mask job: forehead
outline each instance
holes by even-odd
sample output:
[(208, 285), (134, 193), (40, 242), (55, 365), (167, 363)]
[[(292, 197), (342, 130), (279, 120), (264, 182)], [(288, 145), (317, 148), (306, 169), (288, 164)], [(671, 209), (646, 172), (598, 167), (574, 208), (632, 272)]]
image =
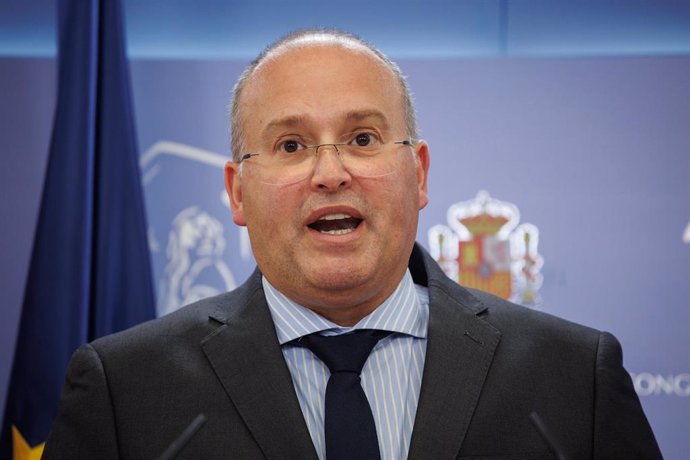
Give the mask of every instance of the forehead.
[(337, 120), (354, 119), (347, 114), (379, 112), (386, 118), (386, 122), (392, 126), (404, 123), (404, 111), (402, 89), (395, 75), (380, 58), (366, 48), (327, 43), (318, 43), (284, 49), (270, 55), (255, 70), (246, 85), (241, 96), (240, 107), (247, 137), (263, 129), (278, 119), (291, 119), (297, 122), (325, 123)]

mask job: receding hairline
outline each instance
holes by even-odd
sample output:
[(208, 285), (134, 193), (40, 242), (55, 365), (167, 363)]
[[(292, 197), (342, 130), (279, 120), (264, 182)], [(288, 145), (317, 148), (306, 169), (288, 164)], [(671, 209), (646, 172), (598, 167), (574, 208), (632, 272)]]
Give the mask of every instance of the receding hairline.
[(371, 56), (382, 65), (382, 67), (393, 74), (386, 61), (383, 57), (361, 41), (349, 35), (338, 35), (327, 32), (315, 32), (305, 35), (300, 35), (293, 39), (280, 42), (273, 48), (268, 48), (266, 53), (262, 55), (261, 59), (257, 59), (256, 63), (253, 67), (251, 73), (246, 77), (250, 78), (259, 71), (261, 67), (289, 52), (294, 50), (298, 50), (310, 47), (336, 47), (344, 50)]
[(400, 93), (405, 114), (406, 126), (411, 137), (417, 138), (415, 113), (409, 88), (399, 67), (374, 46), (357, 36), (340, 30), (315, 29), (306, 29), (293, 32), (276, 41), (263, 50), (251, 64), (244, 70), (233, 89), (231, 106), (232, 152), (234, 160), (237, 161), (242, 153), (244, 140), (243, 121), (240, 116), (240, 109), (243, 90), (263, 66), (277, 59), (293, 50), (298, 50), (310, 47), (335, 47), (367, 56), (377, 62), (383, 71), (390, 74), (396, 82)]

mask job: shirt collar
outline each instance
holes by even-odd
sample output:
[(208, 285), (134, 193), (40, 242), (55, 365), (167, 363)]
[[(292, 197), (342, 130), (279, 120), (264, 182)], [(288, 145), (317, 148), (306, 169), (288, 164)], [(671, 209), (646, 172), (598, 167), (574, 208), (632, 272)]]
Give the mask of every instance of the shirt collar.
[(352, 327), (342, 327), (330, 321), (311, 310), (291, 300), (270, 284), (266, 278), (262, 276), (262, 282), (268, 306), (276, 328), (278, 340), (281, 345), (303, 336), (317, 332), (326, 331), (327, 335), (339, 334), (358, 329), (375, 329), (395, 332), (412, 336), (418, 338), (426, 338), (428, 321), (428, 301), (424, 295), (420, 296), (408, 269), (394, 291), (382, 304)]

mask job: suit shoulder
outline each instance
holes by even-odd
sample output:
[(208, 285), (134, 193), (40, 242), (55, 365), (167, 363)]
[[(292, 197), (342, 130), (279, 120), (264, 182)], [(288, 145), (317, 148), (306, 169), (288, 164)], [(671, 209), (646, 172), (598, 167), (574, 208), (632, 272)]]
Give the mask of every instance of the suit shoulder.
[(162, 317), (145, 322), (123, 331), (100, 338), (90, 343), (99, 354), (125, 349), (129, 350), (140, 348), (155, 347), (184, 342), (192, 342), (197, 343), (212, 332), (220, 325), (227, 321), (246, 305), (248, 297), (257, 291), (245, 285), (234, 290), (212, 297), (202, 299), (179, 309)]
[(485, 292), (473, 289), (467, 290), (487, 308), (482, 316), (485, 320), (501, 331), (504, 337), (509, 337), (513, 336), (524, 339), (529, 337), (548, 340), (554, 342), (586, 343), (590, 347), (596, 347), (600, 339), (602, 332), (596, 329), (561, 318), (545, 312), (536, 310), (519, 305)]

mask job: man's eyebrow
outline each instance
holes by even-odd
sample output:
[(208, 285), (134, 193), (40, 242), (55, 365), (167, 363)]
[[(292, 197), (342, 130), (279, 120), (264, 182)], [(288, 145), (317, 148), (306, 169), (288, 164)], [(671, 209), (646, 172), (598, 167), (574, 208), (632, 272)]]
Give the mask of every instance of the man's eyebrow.
[(348, 112), (345, 117), (349, 121), (364, 121), (370, 119), (374, 119), (382, 124), (382, 129), (389, 129), (389, 125), (388, 120), (384, 113), (378, 110), (374, 109), (369, 109), (365, 110), (357, 110)]
[(307, 123), (307, 117), (302, 115), (290, 115), (285, 117), (273, 120), (267, 124), (263, 131), (266, 133), (277, 128), (288, 128), (303, 125)]

